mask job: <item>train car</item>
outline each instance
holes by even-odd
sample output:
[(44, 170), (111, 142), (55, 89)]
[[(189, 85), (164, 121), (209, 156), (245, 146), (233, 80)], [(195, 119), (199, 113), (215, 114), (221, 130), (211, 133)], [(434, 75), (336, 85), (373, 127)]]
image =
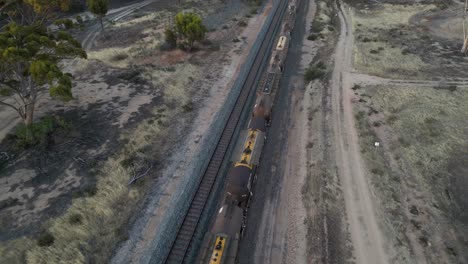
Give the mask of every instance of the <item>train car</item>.
[(241, 140), (242, 144), (238, 146), (233, 164), (227, 176), (227, 183), (222, 205), (216, 217), (213, 227), (205, 237), (205, 243), (203, 243), (202, 253), (199, 258), (199, 263), (205, 263), (216, 264), (221, 263), (226, 264), (235, 262), (239, 242), (246, 224), (246, 217), (254, 183), (256, 166), (258, 165), (265, 138), (265, 122), (262, 116), (260, 119), (263, 125), (259, 123), (252, 126), (242, 133)]

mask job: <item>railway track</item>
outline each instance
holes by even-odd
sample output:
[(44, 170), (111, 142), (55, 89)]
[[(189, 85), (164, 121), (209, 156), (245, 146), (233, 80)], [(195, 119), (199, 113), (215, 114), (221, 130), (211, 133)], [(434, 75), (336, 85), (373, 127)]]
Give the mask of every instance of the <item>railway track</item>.
[(267, 32), (254, 59), (252, 66), (244, 82), (240, 93), (232, 110), (216, 147), (195, 194), (192, 199), (190, 206), (181, 225), (168, 255), (165, 260), (165, 263), (172, 264), (183, 263), (203, 212), (208, 198), (212, 190), (213, 185), (220, 171), (220, 168), (227, 153), (228, 148), (230, 144), (244, 108), (247, 100), (252, 90), (256, 88), (257, 75), (261, 74), (262, 65), (265, 61), (265, 58), (269, 53), (271, 45), (275, 39), (276, 34), (281, 24), (282, 18), (288, 2), (287, 0), (280, 0), (276, 6), (272, 20), (268, 27)]

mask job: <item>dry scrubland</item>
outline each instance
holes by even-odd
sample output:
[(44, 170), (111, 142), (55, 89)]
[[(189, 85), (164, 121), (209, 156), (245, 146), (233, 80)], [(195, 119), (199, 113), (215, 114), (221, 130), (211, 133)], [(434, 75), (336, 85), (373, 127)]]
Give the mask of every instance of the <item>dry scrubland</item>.
[[(37, 225), (36, 230), (42, 230), (38, 236), (17, 238), (0, 242), (1, 263), (86, 263), (90, 261), (94, 263), (105, 263), (111, 255), (116, 243), (126, 239), (127, 235), (126, 225), (132, 212), (136, 208), (148, 189), (148, 185), (154, 183), (155, 171), (159, 168), (175, 139), (187, 125), (195, 107), (194, 97), (201, 102), (204, 89), (194, 87), (197, 80), (204, 77), (213, 65), (219, 65), (221, 56), (220, 47), (226, 39), (225, 35), (216, 35), (216, 30), (209, 34), (217, 43), (203, 43), (199, 51), (190, 54), (180, 51), (160, 51), (160, 45), (163, 41), (164, 25), (177, 10), (163, 11), (133, 15), (132, 19), (109, 26), (98, 40), (96, 49), (88, 53), (89, 60), (76, 60), (69, 65), (71, 71), (77, 76), (93, 76), (95, 70), (110, 68), (120, 72), (120, 76), (113, 76), (114, 86), (119, 86), (118, 79), (150, 87), (148, 96), (158, 100), (158, 104), (144, 104), (146, 107), (143, 120), (130, 126), (124, 126), (118, 140), (121, 146), (112, 151), (112, 156), (99, 164), (97, 172), (95, 188), (87, 189), (79, 198), (74, 198), (66, 212)], [(195, 12), (203, 16), (213, 11), (215, 6), (205, 1), (189, 1), (182, 7), (186, 10)], [(248, 21), (244, 16), (229, 22), (224, 31), (229, 31), (233, 34), (238, 34), (240, 27), (237, 21)], [(132, 176), (142, 174), (152, 168), (150, 175), (129, 188), (128, 183)], [(141, 105), (127, 106), (138, 113)], [(122, 113), (124, 120), (129, 120), (130, 116)], [(90, 80), (77, 77), (79, 81), (86, 82)]]
[[(356, 111), (356, 117), (358, 121), (363, 155), (370, 173), (371, 182), (383, 206), (382, 217), (389, 219), (384, 228), (387, 238), (395, 244), (397, 252), (392, 252), (392, 257), (400, 263), (410, 263), (414, 256), (414, 250), (421, 250), (433, 261), (444, 259), (451, 263), (467, 258), (466, 254), (463, 250), (466, 246), (468, 230), (466, 223), (468, 216), (465, 211), (468, 205), (468, 201), (464, 194), (466, 187), (466, 161), (468, 145), (466, 134), (468, 127), (466, 120), (468, 92), (465, 88), (453, 91), (423, 87), (399, 86), (375, 86), (356, 89), (360, 101)], [(411, 245), (421, 249), (407, 248), (410, 238), (420, 245)], [(383, 144), (382, 148), (372, 147), (377, 140)]]
[[(440, 5), (432, 4), (410, 4), (406, 5), (388, 4), (381, 4), (368, 7), (361, 6), (352, 9), (351, 17), (354, 39), (354, 68), (360, 72), (387, 78), (430, 79), (437, 77), (459, 77), (465, 75), (468, 64), (468, 59), (459, 53), (462, 33), (460, 26), (456, 26), (455, 21), (461, 22), (460, 6), (452, 6), (440, 9)], [(442, 32), (446, 32), (447, 36), (443, 36)], [(460, 38), (453, 38), (456, 34)]]
[[(355, 100), (355, 111), (362, 154), (369, 172), (369, 177), (374, 194), (378, 197), (383, 230), (388, 242), (394, 249), (389, 255), (393, 263), (414, 263), (415, 259), (425, 259), (431, 263), (466, 263), (468, 256), (466, 251), (468, 238), (468, 222), (466, 190), (468, 186), (467, 159), (468, 140), (467, 136), (468, 90), (464, 87), (421, 87), (409, 85), (392, 86), (383, 84), (363, 87), (354, 86)], [(438, 30), (436, 35), (430, 35), (424, 14), (436, 14), (441, 11), (434, 5), (400, 5), (382, 4), (369, 10), (353, 9), (352, 21), (354, 38), (354, 66), (357, 71), (382, 77), (404, 79), (423, 79), (459, 77), (466, 78), (466, 59), (458, 53), (457, 39), (444, 39)], [(381, 147), (373, 147), (376, 140), (382, 143)], [(420, 45), (421, 38), (425, 41), (427, 49)], [(445, 65), (450, 65), (448, 71)]]
[[(421, 77), (419, 70), (427, 65), (419, 56), (410, 53), (405, 47), (405, 42), (400, 45), (396, 45), (387, 40), (389, 38), (399, 39), (399, 29), (409, 26), (409, 18), (419, 12), (436, 8), (432, 5), (416, 5), (406, 6), (400, 5), (384, 4), (381, 8), (374, 10), (360, 10), (353, 9), (352, 24), (355, 36), (354, 55), (355, 68), (360, 72), (385, 77), (399, 78), (402, 76), (408, 76)], [(390, 30), (396, 33), (385, 37), (384, 34), (389, 34)]]

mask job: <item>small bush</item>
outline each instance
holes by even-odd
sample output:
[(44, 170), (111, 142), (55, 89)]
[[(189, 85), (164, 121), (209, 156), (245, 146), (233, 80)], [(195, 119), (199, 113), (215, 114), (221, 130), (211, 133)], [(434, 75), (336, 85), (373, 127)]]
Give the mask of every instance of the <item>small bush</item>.
[(258, 12), (256, 8), (254, 8), (250, 10), (250, 14), (254, 15), (257, 14), (258, 14)]
[(368, 37), (364, 37), (362, 40), (362, 42), (370, 42), (371, 41)]
[(16, 148), (23, 149), (40, 144), (44, 144), (46, 141), (48, 136), (54, 129), (54, 119), (51, 117), (46, 117), (40, 121), (32, 124), (28, 126), (24, 125), (25, 124), (20, 125), (15, 134), (16, 142)]
[(356, 90), (361, 88), (361, 86), (356, 84), (350, 89), (355, 90)]
[(111, 61), (115, 62), (122, 61), (128, 58), (128, 54), (121, 52), (122, 53), (118, 53), (113, 56), (112, 55)]
[(402, 55), (406, 55), (410, 53), (410, 50), (406, 48), (402, 50), (401, 53)]
[(235, 43), (237, 42), (239, 42), (241, 41), (237, 38), (235, 38), (231, 41)]
[(223, 24), (222, 29), (228, 29), (230, 27), (228, 25), (224, 25)]
[(336, 29), (332, 26), (330, 25), (327, 27), (329, 31), (333, 31)]
[(377, 50), (370, 50), (370, 53), (373, 54), (377, 54), (380, 52)]
[(75, 213), (76, 214), (72, 214), (69, 219), (69, 223), (73, 225), (78, 225), (82, 223), (82, 220), (83, 218), (81, 214)]
[(51, 246), (54, 242), (55, 239), (53, 235), (48, 232), (45, 232), (38, 237), (37, 242), (38, 246), (42, 247), (46, 247)]
[(309, 82), (313, 80), (322, 78), (325, 74), (325, 73), (322, 69), (315, 67), (311, 67), (307, 69), (304, 77), (306, 82)]
[(177, 36), (174, 31), (168, 28), (165, 31), (165, 41), (171, 48), (175, 48), (177, 45)]
[(313, 41), (317, 40), (318, 36), (315, 34), (310, 34), (307, 38), (308, 40)]
[(184, 112), (190, 112), (194, 110), (194, 107), (192, 102), (191, 101), (187, 102), (186, 104), (184, 104), (182, 108), (183, 108)]
[(384, 173), (384, 171), (382, 169), (378, 168), (372, 168), (371, 170), (371, 174), (372, 173), (376, 175), (382, 176)]
[(85, 23), (84, 22), (83, 18), (79, 15), (78, 14), (75, 18), (77, 22), (77, 23), (81, 24)]
[(311, 29), (311, 31), (317, 33), (321, 32), (324, 28), (325, 26), (323, 22), (318, 21), (314, 21), (312, 24)]
[(238, 22), (238, 26), (245, 27), (248, 25), (247, 22), (246, 22), (243, 20), (242, 20)]
[(325, 65), (321, 60), (314, 65), (310, 65), (310, 66), (306, 71), (304, 77), (306, 82), (309, 82), (316, 79), (320, 79), (324, 77), (325, 73), (326, 66)]

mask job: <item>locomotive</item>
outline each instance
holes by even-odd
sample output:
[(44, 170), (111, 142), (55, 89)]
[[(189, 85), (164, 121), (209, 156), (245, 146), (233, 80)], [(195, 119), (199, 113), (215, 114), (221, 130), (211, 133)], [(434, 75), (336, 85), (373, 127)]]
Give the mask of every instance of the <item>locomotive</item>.
[(266, 133), (271, 121), (272, 108), (283, 69), (283, 65), (288, 49), (290, 38), (290, 33), (294, 24), (296, 1), (292, 0), (289, 4), (279, 37), (272, 51), (269, 65), (260, 82), (257, 90), (255, 104), (246, 130), (241, 132), (239, 144), (234, 153), (233, 164), (228, 173), (226, 187), (221, 206), (218, 210), (214, 224), (205, 237), (198, 259), (199, 263), (222, 264), (232, 264), (237, 263), (237, 254), (239, 244), (246, 226), (247, 213), (249, 208), (249, 204), (253, 195), (253, 188), (256, 178), (256, 169), (259, 163), (263, 147), (266, 141)]

